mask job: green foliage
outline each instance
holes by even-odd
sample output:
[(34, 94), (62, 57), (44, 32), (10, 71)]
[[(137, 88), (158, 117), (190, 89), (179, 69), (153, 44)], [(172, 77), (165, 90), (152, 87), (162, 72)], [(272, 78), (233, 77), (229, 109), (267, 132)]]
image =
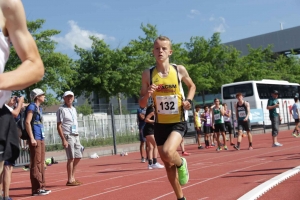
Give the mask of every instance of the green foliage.
[(188, 66), (187, 68), (190, 75), (196, 86), (198, 93), (202, 94), (203, 102), (205, 102), (204, 95), (206, 91), (214, 92), (216, 93), (220, 92), (220, 88), (223, 84), (231, 82), (238, 76), (238, 72), (237, 68), (239, 61), (239, 57), (240, 53), (234, 48), (225, 46), (221, 44), (220, 35), (219, 33), (214, 33), (210, 39), (206, 40), (205, 38), (196, 36), (191, 38), (189, 43), (185, 43), (186, 48), (188, 52), (187, 55), (189, 59)]
[(85, 100), (84, 104), (77, 106), (76, 107), (77, 113), (79, 114), (83, 114), (81, 115), (86, 116), (92, 114), (93, 112), (92, 106), (88, 103), (88, 100)]

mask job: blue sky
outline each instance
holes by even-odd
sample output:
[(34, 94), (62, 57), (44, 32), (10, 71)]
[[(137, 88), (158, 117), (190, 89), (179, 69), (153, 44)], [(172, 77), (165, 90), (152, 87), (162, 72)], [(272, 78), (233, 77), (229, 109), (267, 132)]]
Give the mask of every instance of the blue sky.
[(83, 48), (88, 48), (92, 45), (88, 37), (94, 35), (102, 39), (113, 48), (121, 47), (127, 45), (129, 41), (144, 35), (139, 26), (149, 23), (156, 26), (158, 30), (158, 34), (170, 37), (172, 41), (176, 43), (189, 41), (190, 37), (195, 36), (202, 36), (206, 38), (210, 38), (214, 32), (221, 32), (221, 38), (223, 43), (267, 33), (280, 30), (280, 23), (282, 23), (284, 29), (295, 27), (300, 25), (300, 0), (191, 0), (162, 0), (158, 1), (132, 0), (87, 0), (83, 1), (73, 0), (23, 0), (26, 14), (27, 20), (46, 19), (44, 29), (56, 29), (62, 32), (54, 38), (59, 44), (57, 50), (72, 57), (77, 57), (73, 50), (75, 44)]

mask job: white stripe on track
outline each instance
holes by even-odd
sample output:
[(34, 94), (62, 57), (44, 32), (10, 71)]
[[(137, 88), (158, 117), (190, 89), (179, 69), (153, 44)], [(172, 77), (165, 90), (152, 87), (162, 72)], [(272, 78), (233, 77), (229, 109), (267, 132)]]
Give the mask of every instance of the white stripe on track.
[(300, 166), (298, 166), (285, 172), (272, 178), (269, 180), (261, 184), (247, 193), (245, 194), (237, 200), (255, 200), (257, 199), (266, 192), (275, 186), (294, 175), (300, 172)]

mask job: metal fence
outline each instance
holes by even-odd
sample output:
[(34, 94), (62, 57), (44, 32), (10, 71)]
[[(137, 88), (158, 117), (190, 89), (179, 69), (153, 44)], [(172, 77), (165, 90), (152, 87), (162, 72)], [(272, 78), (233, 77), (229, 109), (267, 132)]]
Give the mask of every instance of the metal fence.
[[(108, 115), (104, 113), (96, 113), (89, 116), (82, 116), (78, 118), (78, 128), (79, 134), (81, 139), (85, 139), (87, 140), (99, 138), (113, 138), (113, 133), (114, 133), (113, 129), (115, 129), (116, 136), (129, 135), (137, 135), (138, 133), (137, 118), (136, 114), (120, 115), (114, 115), (114, 121), (113, 123), (112, 115)], [(57, 131), (57, 124), (56, 120), (47, 120), (47, 117), (44, 122), (45, 135), (45, 139), (46, 145), (56, 144), (61, 143), (61, 139)]]

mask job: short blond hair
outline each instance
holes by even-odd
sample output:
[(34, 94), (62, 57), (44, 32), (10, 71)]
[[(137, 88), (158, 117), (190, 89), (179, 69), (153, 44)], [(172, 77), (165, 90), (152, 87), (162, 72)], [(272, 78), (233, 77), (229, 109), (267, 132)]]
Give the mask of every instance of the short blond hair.
[(172, 43), (170, 39), (166, 36), (160, 36), (156, 38), (154, 42), (154, 44), (157, 40), (164, 41), (169, 41), (170, 47), (171, 49), (172, 47)]

